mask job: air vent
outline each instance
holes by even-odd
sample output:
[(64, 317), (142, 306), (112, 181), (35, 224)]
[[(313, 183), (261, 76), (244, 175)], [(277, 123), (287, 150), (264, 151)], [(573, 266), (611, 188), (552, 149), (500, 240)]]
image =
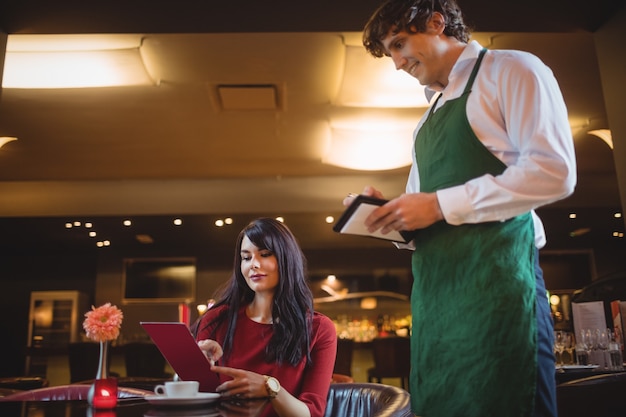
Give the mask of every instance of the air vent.
[(217, 90), (222, 110), (226, 111), (239, 110), (278, 110), (277, 89), (275, 85), (264, 85), (218, 85)]

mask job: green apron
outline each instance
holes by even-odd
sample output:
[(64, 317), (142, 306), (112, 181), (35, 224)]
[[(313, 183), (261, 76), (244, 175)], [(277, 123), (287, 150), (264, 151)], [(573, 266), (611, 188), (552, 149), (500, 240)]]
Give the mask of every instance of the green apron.
[[(527, 213), (505, 221), (454, 226), (441, 221), (417, 233), (412, 261), (414, 280), (411, 298), (412, 313), (411, 362), (410, 386), (413, 413), (426, 417), (489, 417), (530, 416), (533, 410), (536, 379), (536, 341), (534, 251), (534, 230), (531, 214)], [(414, 140), (422, 192), (430, 192), (458, 185), (485, 174), (498, 175), (507, 167), (478, 140), (471, 128), (465, 110), (473, 82), (486, 50), (482, 50), (463, 93), (458, 99), (450, 100), (434, 113), (434, 105)]]

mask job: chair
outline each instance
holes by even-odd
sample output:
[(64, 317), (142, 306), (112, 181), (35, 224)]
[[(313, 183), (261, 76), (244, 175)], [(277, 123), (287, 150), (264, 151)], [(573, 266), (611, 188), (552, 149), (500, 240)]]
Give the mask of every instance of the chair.
[(334, 373), (332, 375), (331, 383), (352, 383), (356, 382), (354, 380), (351, 376), (342, 374)]
[[(93, 342), (74, 342), (68, 344), (68, 353), (70, 373), (70, 383), (73, 383), (92, 380), (96, 375), (99, 363), (100, 351), (100, 347), (99, 343)], [(111, 360), (106, 360), (109, 365)], [(110, 359), (110, 348), (109, 351), (109, 359)]]
[[(51, 401), (74, 400), (86, 400), (91, 384), (70, 384), (43, 388), (26, 391), (22, 391), (0, 397), (0, 401)], [(118, 387), (118, 399), (142, 398), (148, 395), (153, 395), (155, 392), (145, 390), (123, 387)]]
[(621, 417), (626, 416), (626, 402), (623, 397), (626, 392), (626, 372), (619, 373), (604, 374), (568, 381), (557, 386), (557, 399), (558, 413), (559, 417)]
[(337, 343), (337, 351), (335, 364), (333, 373), (336, 373), (351, 376), (352, 374), (351, 368), (352, 364), (353, 352), (354, 341), (351, 339), (346, 339), (338, 338)]
[(0, 378), (0, 388), (4, 389), (13, 390), (28, 390), (40, 388), (44, 387), (48, 387), (49, 382), (46, 378), (33, 376), (21, 376), (19, 377), (6, 377)]
[(410, 407), (410, 397), (407, 391), (400, 388), (382, 384), (364, 383), (342, 383), (340, 384), (331, 384), (327, 400), (327, 404), (324, 417), (344, 417), (349, 416), (372, 417), (413, 417)]
[(166, 360), (155, 344), (148, 342), (133, 342), (128, 343), (123, 346), (126, 374), (127, 377), (141, 377), (164, 378), (173, 376), (165, 372)]
[(386, 337), (384, 338), (377, 338), (372, 341), (372, 345), (374, 361), (374, 367), (367, 370), (368, 378), (368, 382), (375, 382), (382, 383), (383, 378), (400, 378), (402, 389), (408, 389), (408, 383), (410, 367), (410, 339), (403, 337)]

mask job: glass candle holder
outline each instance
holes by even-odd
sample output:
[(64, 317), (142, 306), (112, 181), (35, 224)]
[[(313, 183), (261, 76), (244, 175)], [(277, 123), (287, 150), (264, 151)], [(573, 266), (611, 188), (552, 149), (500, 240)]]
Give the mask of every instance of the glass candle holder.
[(117, 403), (118, 388), (117, 383), (117, 378), (110, 378), (96, 379), (94, 382), (94, 392), (91, 404), (94, 408), (103, 409), (110, 409), (115, 407)]

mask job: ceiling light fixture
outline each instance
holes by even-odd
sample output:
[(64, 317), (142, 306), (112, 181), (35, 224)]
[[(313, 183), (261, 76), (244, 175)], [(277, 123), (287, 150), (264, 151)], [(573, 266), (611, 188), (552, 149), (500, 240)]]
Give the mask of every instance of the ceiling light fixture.
[(155, 84), (147, 72), (140, 50), (141, 42), (141, 35), (8, 35), (2, 86), (6, 88), (78, 88), (147, 85)]
[(0, 148), (1, 148), (6, 144), (12, 141), (18, 140), (17, 139), (16, 137), (12, 137), (4, 136), (5, 137), (0, 137)]
[(395, 108), (406, 107), (428, 107), (428, 102), (424, 88), (411, 76), (404, 71), (398, 71), (388, 60), (376, 59), (369, 55), (363, 46), (345, 45), (345, 54), (344, 75), (337, 95), (334, 104), (339, 106)]
[(611, 131), (608, 129), (599, 129), (595, 130), (587, 131), (589, 132), (587, 133), (595, 136), (601, 139), (612, 149), (613, 149), (613, 144)]
[(410, 165), (412, 161), (411, 153), (412, 141), (412, 128), (399, 128), (393, 124), (376, 126), (363, 124), (355, 126), (339, 126), (331, 127), (331, 136), (328, 147), (322, 161), (324, 163), (350, 169), (374, 171), (395, 169)]

